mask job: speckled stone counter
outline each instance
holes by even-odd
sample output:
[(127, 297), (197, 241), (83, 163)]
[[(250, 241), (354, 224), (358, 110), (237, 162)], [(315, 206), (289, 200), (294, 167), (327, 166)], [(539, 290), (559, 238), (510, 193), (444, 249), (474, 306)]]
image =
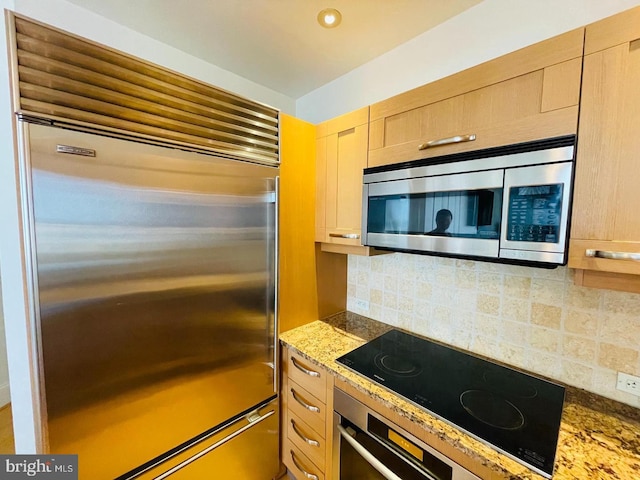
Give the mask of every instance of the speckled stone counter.
[[(401, 416), (405, 417), (502, 477), (510, 479), (539, 480), (543, 477), (390, 392), (336, 363), (335, 359), (389, 330), (390, 326), (350, 312), (345, 312), (321, 321), (317, 321), (281, 334), (281, 342), (305, 357), (330, 371), (334, 375)], [(640, 480), (640, 410), (578, 389), (567, 387), (553, 480), (583, 479), (588, 480), (603, 479)]]

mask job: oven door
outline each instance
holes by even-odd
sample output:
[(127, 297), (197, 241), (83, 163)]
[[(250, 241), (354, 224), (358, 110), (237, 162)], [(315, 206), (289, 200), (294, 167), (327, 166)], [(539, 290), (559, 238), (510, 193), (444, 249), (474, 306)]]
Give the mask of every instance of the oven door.
[(334, 393), (334, 429), (333, 466), (336, 478), (343, 480), (357, 479), (362, 480), (481, 480), (477, 476), (466, 470), (445, 456), (343, 392), (335, 388)]
[(502, 211), (503, 183), (504, 169), (487, 171), (422, 177), (370, 183), (365, 183), (363, 189), (363, 245), (407, 251), (434, 252), (456, 255), (467, 255), (497, 258), (499, 251), (500, 230)]

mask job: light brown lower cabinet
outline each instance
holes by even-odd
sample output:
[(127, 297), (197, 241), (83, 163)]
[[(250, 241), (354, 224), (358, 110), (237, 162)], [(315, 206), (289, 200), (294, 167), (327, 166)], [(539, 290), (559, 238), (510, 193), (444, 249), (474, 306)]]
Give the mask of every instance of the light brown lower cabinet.
[(287, 348), (283, 348), (283, 376), (281, 397), (283, 401), (282, 428), (283, 443), (282, 448), (282, 461), (293, 476), (299, 480), (316, 477), (320, 480), (332, 478), (331, 468), (333, 397), (333, 377), (327, 371)]

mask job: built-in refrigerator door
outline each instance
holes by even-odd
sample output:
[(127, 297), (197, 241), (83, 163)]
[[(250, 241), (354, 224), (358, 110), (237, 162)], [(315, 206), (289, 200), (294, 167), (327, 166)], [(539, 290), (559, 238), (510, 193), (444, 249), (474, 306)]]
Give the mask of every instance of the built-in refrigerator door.
[(116, 478), (275, 396), (274, 356), (275, 187), (277, 168), (36, 124), (21, 124), (25, 140), (25, 182), (32, 195), (26, 212), (31, 222), (36, 329), (40, 349), (43, 401), (48, 418), (45, 425), (50, 453), (79, 454), (80, 479), (95, 480)]

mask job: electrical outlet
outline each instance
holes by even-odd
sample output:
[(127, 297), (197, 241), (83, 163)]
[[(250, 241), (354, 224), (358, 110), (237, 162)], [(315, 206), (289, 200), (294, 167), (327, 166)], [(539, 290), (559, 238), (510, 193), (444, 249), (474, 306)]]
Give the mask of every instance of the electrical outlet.
[(359, 310), (364, 312), (368, 312), (369, 308), (369, 302), (365, 300), (360, 299), (356, 299), (355, 302), (354, 306)]
[(617, 389), (640, 397), (640, 377), (634, 376), (620, 372), (618, 372), (617, 381)]

